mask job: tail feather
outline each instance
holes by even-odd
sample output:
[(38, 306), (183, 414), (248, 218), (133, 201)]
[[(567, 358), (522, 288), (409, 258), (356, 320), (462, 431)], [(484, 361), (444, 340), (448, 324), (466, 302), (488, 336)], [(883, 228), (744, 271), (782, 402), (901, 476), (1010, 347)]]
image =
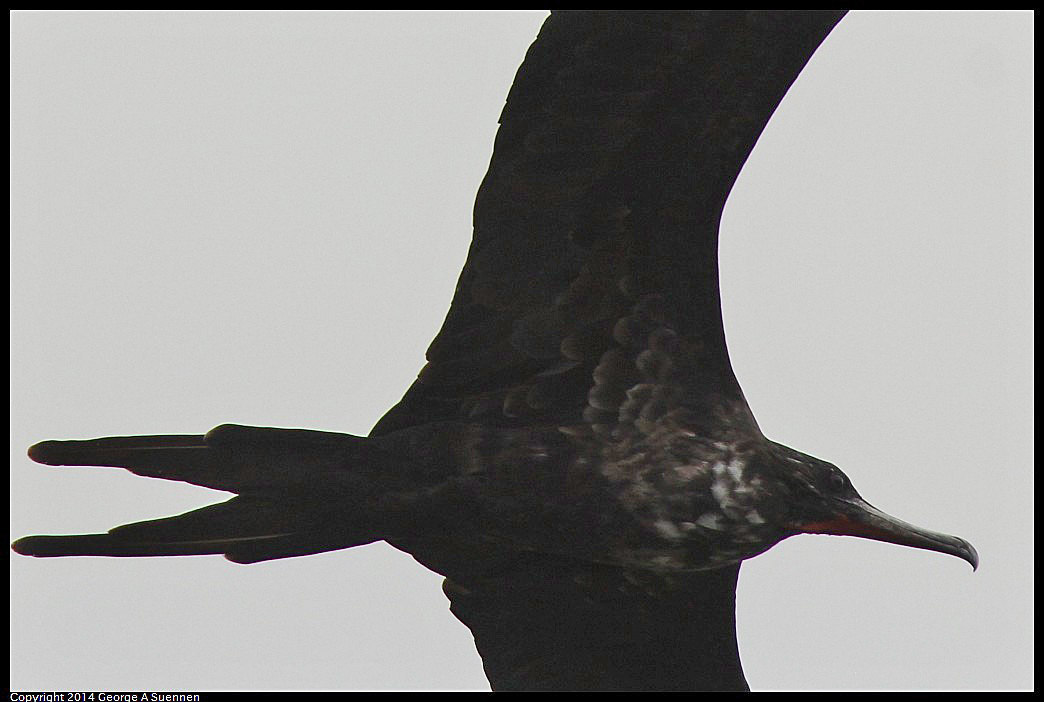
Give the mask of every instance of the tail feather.
[(121, 467), (142, 476), (181, 481), (216, 489), (239, 493), (274, 488), (325, 484), (327, 489), (335, 489), (343, 479), (351, 479), (352, 473), (344, 468), (381, 460), (381, 452), (369, 445), (367, 439), (350, 435), (308, 430), (240, 426), (227, 424), (219, 426), (204, 435), (165, 435), (110, 437), (87, 440), (45, 441), (31, 447), (27, 455), (36, 462), (56, 466), (102, 466)]
[(245, 497), (235, 497), (227, 501), (194, 510), (180, 515), (128, 524), (117, 527), (104, 534), (56, 536), (32, 536), (21, 539), (13, 545), (15, 551), (24, 555), (45, 557), (83, 555), (106, 556), (152, 556), (221, 554), (245, 544), (255, 547), (260, 543), (269, 543), (310, 528), (311, 514), (307, 511), (288, 509), (286, 505)]
[[(19, 554), (37, 557), (91, 556), (136, 557), (203, 555), (223, 554), (236, 544), (227, 540), (176, 542), (149, 542), (124, 540), (109, 534), (87, 534), (83, 535), (41, 535), (24, 537), (12, 543), (12, 549)], [(255, 537), (255, 540), (277, 540), (280, 535)]]
[(150, 436), (109, 437), (89, 440), (45, 441), (30, 447), (28, 457), (38, 463), (55, 466), (97, 466), (122, 467), (141, 475), (204, 485), (207, 481), (205, 476), (215, 473), (217, 465), (203, 435), (160, 435)]
[(11, 546), (17, 553), (41, 557), (70, 556), (116, 556), (121, 557), (223, 554), (234, 562), (249, 563), (350, 547), (383, 538), (359, 511), (367, 497), (380, 490), (373, 478), (390, 458), (358, 436), (315, 431), (222, 425), (204, 435), (174, 435), (111, 437), (82, 441), (46, 441), (29, 449), (30, 459), (47, 465), (121, 466), (139, 475), (186, 482), (241, 494), (228, 500), (179, 515), (118, 526), (106, 534), (24, 537)]
[(307, 511), (293, 509), (291, 505), (245, 496), (236, 496), (226, 501), (173, 516), (123, 525), (110, 530), (109, 534), (114, 538), (126, 541), (151, 542), (162, 542), (252, 539), (295, 532), (311, 526)]
[[(173, 452), (184, 450), (206, 448), (205, 435), (140, 435), (123, 437), (108, 437), (90, 440), (46, 441), (35, 444), (28, 451), (29, 457), (36, 462), (51, 465), (107, 465), (118, 466), (123, 464), (102, 462), (110, 456), (119, 460), (135, 451), (148, 450), (167, 450)], [(83, 460), (97, 461), (90, 463), (82, 463)]]
[(343, 537), (336, 539), (324, 534), (293, 534), (266, 541), (259, 540), (252, 542), (243, 541), (225, 551), (225, 558), (235, 563), (249, 564), (272, 560), (309, 555), (367, 544), (382, 539), (378, 536), (361, 531), (348, 540)]

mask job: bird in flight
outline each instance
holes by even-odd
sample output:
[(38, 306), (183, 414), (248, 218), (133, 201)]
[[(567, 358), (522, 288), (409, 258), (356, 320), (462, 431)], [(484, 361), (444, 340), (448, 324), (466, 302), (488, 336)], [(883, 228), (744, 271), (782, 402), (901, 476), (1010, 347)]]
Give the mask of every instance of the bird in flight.
[(766, 122), (813, 52), (844, 14), (838, 11), (678, 12), (556, 12), (547, 20), (520, 69), (508, 96), (490, 165), (475, 202), (473, 242), (448, 315), (414, 384), (366, 437), (305, 430), (222, 425), (203, 435), (136, 436), (37, 443), (30, 458), (48, 465), (118, 466), (148, 477), (183, 481), (237, 494), (228, 501), (173, 517), (119, 526), (105, 534), (24, 537), (12, 547), (31, 556), (161, 556), (219, 554), (241, 564), (338, 550), (383, 539), (442, 575), (453, 613), (471, 629), (492, 689), (746, 690), (735, 635), (735, 591), (740, 563), (799, 533), (854, 535), (955, 555), (977, 566), (977, 554), (967, 541), (903, 523), (866, 503), (839, 468), (763, 437), (730, 366), (721, 318), (717, 257), (718, 224), (730, 189)]

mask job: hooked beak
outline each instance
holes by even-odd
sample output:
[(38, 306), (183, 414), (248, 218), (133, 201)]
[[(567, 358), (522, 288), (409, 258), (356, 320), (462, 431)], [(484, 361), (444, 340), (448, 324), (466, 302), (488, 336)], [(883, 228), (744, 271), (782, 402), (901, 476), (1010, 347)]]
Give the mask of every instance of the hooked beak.
[(978, 555), (974, 547), (964, 539), (923, 529), (897, 519), (875, 508), (859, 496), (841, 499), (834, 516), (825, 520), (802, 524), (801, 532), (812, 533), (854, 536), (930, 550), (956, 556), (968, 562), (975, 571), (978, 565)]

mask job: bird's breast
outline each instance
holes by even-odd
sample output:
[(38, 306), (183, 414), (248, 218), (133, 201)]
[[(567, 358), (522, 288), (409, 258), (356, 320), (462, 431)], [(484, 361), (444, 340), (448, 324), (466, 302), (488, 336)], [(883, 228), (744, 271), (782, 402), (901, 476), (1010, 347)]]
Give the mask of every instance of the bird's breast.
[(708, 448), (704, 440), (698, 452), (679, 449), (677, 436), (672, 441), (612, 448), (589, 444), (552, 428), (498, 429), (474, 428), (458, 478), (460, 489), (459, 528), (469, 535), (515, 547), (652, 570), (694, 570), (720, 567), (760, 553), (781, 538), (757, 509), (762, 486), (742, 453), (724, 445)]

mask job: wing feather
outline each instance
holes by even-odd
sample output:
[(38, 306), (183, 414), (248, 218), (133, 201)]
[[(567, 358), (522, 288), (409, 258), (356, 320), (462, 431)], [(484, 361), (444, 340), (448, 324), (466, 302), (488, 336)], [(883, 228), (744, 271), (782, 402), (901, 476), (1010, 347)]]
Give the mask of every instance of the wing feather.
[(420, 562), (437, 571), (456, 573), (443, 584), (454, 614), (472, 630), (488, 678), (494, 691), (575, 690), (596, 691), (749, 690), (742, 672), (735, 632), (735, 594), (739, 565), (715, 570), (668, 574), (632, 570), (527, 552), (510, 553), (479, 547), (465, 556), (414, 543), (409, 548), (425, 554)]
[[(597, 423), (614, 428), (619, 425), (628, 387), (596, 388), (591, 379), (607, 353), (623, 350), (632, 366), (649, 347), (649, 333), (679, 336), (677, 361), (689, 370), (666, 378), (682, 391), (672, 395), (709, 406), (728, 402), (745, 404), (729, 362), (721, 318), (717, 258), (717, 227), (729, 190), (767, 120), (802, 67), (843, 13), (839, 11), (567, 12), (554, 12), (529, 50), (506, 101), (491, 163), (475, 202), (473, 242), (445, 324), (427, 352), (428, 363), (401, 402), (375, 428), (375, 434), (433, 421), (466, 421), (496, 426)], [(569, 392), (547, 392), (550, 374)]]

